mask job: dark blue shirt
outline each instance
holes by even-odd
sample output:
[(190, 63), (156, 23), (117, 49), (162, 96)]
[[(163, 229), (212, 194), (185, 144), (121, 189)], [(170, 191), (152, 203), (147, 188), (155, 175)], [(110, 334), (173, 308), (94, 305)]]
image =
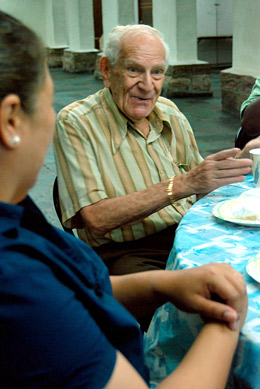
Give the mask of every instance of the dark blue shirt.
[(148, 375), (144, 363), (142, 337), (135, 320), (113, 297), (107, 269), (95, 252), (84, 243), (49, 224), (31, 200), (28, 198), (18, 205), (0, 203), (0, 388), (8, 388), (88, 388), (95, 389), (104, 387), (111, 376), (115, 364), (116, 350), (120, 350), (144, 378), (148, 383)]

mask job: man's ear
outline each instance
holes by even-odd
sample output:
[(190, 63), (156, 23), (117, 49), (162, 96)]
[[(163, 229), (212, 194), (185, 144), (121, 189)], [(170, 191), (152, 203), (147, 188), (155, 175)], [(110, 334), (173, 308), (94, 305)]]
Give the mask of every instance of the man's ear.
[(20, 119), (21, 105), (20, 98), (14, 94), (10, 94), (3, 99), (0, 105), (0, 137), (1, 141), (6, 147), (11, 148), (16, 148), (20, 142), (20, 127), (21, 117)]
[(108, 58), (106, 56), (102, 56), (104, 57), (101, 57), (99, 62), (99, 66), (103, 80), (104, 86), (108, 88), (110, 87), (109, 70), (109, 65)]

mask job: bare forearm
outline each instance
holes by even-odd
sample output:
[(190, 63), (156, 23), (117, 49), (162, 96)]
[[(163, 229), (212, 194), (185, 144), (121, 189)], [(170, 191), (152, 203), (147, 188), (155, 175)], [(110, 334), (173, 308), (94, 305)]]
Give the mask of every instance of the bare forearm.
[(233, 357), (237, 344), (239, 335), (238, 331), (231, 331), (226, 325), (212, 322), (212, 323), (205, 324), (195, 342), (178, 367), (172, 374), (159, 385), (156, 387), (159, 389), (164, 389), (171, 387), (175, 387), (180, 389), (184, 388), (203, 389), (221, 389), (225, 388), (226, 381), (228, 376)]
[(87, 207), (82, 208), (80, 212), (82, 220), (85, 221), (89, 228), (98, 236), (104, 236), (107, 232), (126, 225), (136, 223), (146, 217), (170, 204), (167, 192), (168, 181), (163, 181), (144, 190), (127, 195), (115, 198), (103, 200)]
[(166, 299), (158, 295), (154, 291), (154, 284), (153, 280), (158, 278), (159, 279), (164, 276), (164, 271), (157, 270), (159, 271), (147, 272), (143, 272), (139, 273), (120, 276), (112, 276), (110, 277), (112, 285), (114, 297), (132, 313), (137, 319), (147, 315), (151, 313), (166, 301)]
[[(108, 232), (126, 225), (137, 223), (153, 213), (158, 211), (171, 203), (167, 193), (167, 189), (169, 182), (166, 180), (144, 190), (127, 195), (115, 198), (103, 200), (81, 209), (80, 214), (83, 224), (87, 225), (96, 235), (102, 237)], [(213, 155), (207, 158), (198, 166), (186, 173), (175, 177), (172, 190), (172, 201), (177, 201), (194, 194), (201, 195), (206, 194), (220, 186), (244, 180), (244, 174), (249, 174), (251, 170), (252, 161), (248, 160), (232, 158), (240, 151), (234, 148)]]
[[(137, 318), (141, 317), (152, 312), (158, 307), (168, 301), (172, 302), (177, 308), (189, 312), (199, 313), (203, 316), (226, 322), (232, 328), (241, 313), (244, 309), (244, 301), (241, 297), (246, 298), (246, 287), (243, 277), (227, 264), (211, 264), (190, 269), (186, 269), (173, 271), (169, 270), (144, 272), (120, 276), (111, 277), (111, 281), (114, 295), (117, 300), (121, 303)], [(216, 301), (211, 299), (212, 295), (216, 295), (219, 297)]]
[[(125, 276), (111, 277), (113, 291), (116, 298), (135, 314), (146, 313), (145, 305), (154, 308), (166, 301), (171, 301), (178, 308), (188, 312), (196, 312), (212, 321), (205, 324), (190, 350), (177, 369), (158, 385), (157, 389), (166, 389), (175, 387), (181, 389), (224, 389), (234, 353), (238, 341), (239, 333), (244, 323), (247, 311), (247, 300), (246, 285), (242, 276), (228, 265), (218, 263), (177, 271), (156, 271), (133, 274)], [(143, 389), (147, 387), (135, 373), (124, 358), (119, 355), (116, 368), (107, 388), (112, 389), (120, 387)], [(223, 302), (211, 300), (212, 295), (217, 295)], [(231, 328), (235, 330), (229, 329), (232, 322)]]
[[(215, 323), (209, 323), (204, 326), (194, 344), (176, 370), (172, 373), (155, 388), (160, 389), (168, 389), (172, 388), (185, 389), (224, 389), (235, 349), (237, 344), (238, 337), (238, 333), (233, 332), (223, 325)], [(118, 352), (116, 365), (111, 379), (106, 387), (108, 389), (123, 388), (128, 389), (132, 388), (141, 389), (149, 388), (142, 379), (136, 372), (123, 355)]]
[[(167, 193), (167, 189), (169, 182), (167, 180), (154, 185), (144, 190), (131, 194), (110, 199), (102, 200), (89, 206), (85, 207), (80, 210), (80, 219), (98, 236), (103, 236), (108, 232), (126, 225), (137, 223), (153, 213), (171, 204), (170, 200)], [(177, 201), (193, 194), (193, 187), (185, 175), (175, 176), (172, 191), (172, 197), (173, 201)], [(75, 223), (74, 228), (78, 227)]]

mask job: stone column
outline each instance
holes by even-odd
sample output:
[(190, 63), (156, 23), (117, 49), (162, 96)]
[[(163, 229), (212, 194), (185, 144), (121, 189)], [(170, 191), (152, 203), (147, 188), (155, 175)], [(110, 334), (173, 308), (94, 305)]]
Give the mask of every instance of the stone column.
[(106, 43), (106, 39), (109, 33), (115, 26), (120, 25), (124, 25), (138, 23), (138, 4), (137, 0), (103, 0), (102, 3), (103, 25), (103, 36), (104, 44)]
[(90, 73), (94, 71), (95, 67), (96, 58), (98, 50), (94, 48), (94, 31), (93, 8), (93, 0), (66, 0), (66, 10), (68, 30), (69, 49), (64, 50), (63, 63), (63, 70), (70, 72), (80, 72), (85, 71)]
[(46, 30), (45, 42), (47, 47), (48, 62), (49, 66), (54, 67), (62, 66), (63, 52), (64, 48), (68, 47), (66, 28), (65, 5), (63, 1), (57, 0), (46, 0), (45, 6)]
[[(107, 37), (110, 32), (115, 26), (120, 25), (134, 24), (138, 23), (138, 4), (137, 0), (103, 0), (102, 3), (103, 27), (103, 45), (105, 45)], [(102, 78), (100, 73), (98, 64), (99, 60), (103, 54), (102, 52), (97, 55), (96, 68), (94, 74), (95, 78), (100, 79)]]
[(153, 26), (162, 32), (170, 49), (170, 56), (169, 67), (165, 79), (163, 90), (163, 94), (168, 97), (194, 95), (212, 95), (210, 77), (210, 65), (206, 62), (197, 60), (197, 21), (196, 0), (163, 0), (153, 0)]
[(252, 0), (245, 1), (243, 0), (233, 0), (233, 49), (232, 68), (226, 69), (221, 72), (222, 104), (223, 109), (238, 115), (240, 110), (241, 103), (247, 98), (250, 93), (256, 78), (260, 76), (260, 26), (259, 22), (260, 16), (260, 2)]

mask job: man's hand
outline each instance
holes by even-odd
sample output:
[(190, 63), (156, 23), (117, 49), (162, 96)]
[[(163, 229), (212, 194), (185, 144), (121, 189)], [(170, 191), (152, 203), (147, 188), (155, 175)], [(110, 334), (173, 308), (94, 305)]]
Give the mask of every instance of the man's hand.
[(155, 284), (155, 291), (165, 299), (172, 302), (178, 308), (184, 311), (192, 313), (198, 313), (202, 316), (207, 318), (226, 322), (230, 328), (235, 329), (236, 327), (241, 328), (245, 320), (247, 309), (247, 298), (246, 285), (241, 274), (236, 271), (227, 264), (212, 263), (208, 265), (177, 271), (165, 271), (161, 276), (161, 280), (158, 278)]
[(245, 145), (243, 149), (238, 152), (235, 157), (236, 158), (250, 158), (249, 151), (255, 148), (260, 148), (260, 136), (259, 136), (254, 139), (250, 141)]
[(248, 159), (234, 159), (240, 150), (237, 148), (233, 148), (216, 153), (205, 158), (203, 162), (185, 174), (181, 176), (182, 180), (182, 188), (184, 192), (186, 191), (187, 195), (193, 194), (204, 195), (222, 186), (237, 182), (240, 182), (244, 180), (244, 176), (251, 173), (252, 160)]

